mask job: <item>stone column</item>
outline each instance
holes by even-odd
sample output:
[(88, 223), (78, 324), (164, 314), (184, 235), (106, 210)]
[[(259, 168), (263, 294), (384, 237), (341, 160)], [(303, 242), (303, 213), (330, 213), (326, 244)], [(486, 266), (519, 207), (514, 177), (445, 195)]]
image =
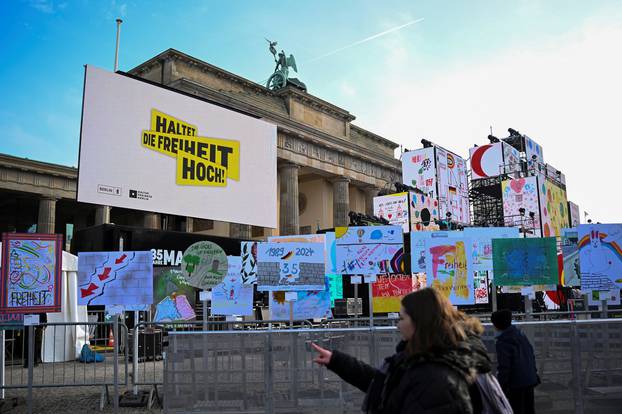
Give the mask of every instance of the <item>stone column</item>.
[(372, 216), (374, 215), (373, 206), (373, 198), (377, 196), (379, 191), (379, 189), (375, 187), (366, 187), (362, 190), (364, 190), (365, 196), (365, 214)]
[(246, 240), (250, 240), (252, 235), (252, 231), (251, 230), (252, 226), (244, 224), (230, 223), (229, 232), (230, 237), (232, 238)]
[(39, 200), (39, 207), (37, 227), (37, 233), (54, 234), (55, 230), (56, 203), (57, 199), (50, 197), (44, 197)]
[(148, 212), (144, 214), (143, 227), (150, 229), (160, 229), (161, 227), (161, 219), (160, 214), (151, 212)]
[(185, 226), (185, 232), (192, 233), (193, 231), (194, 225), (193, 218), (191, 217), (186, 217)]
[(109, 206), (97, 206), (96, 208), (95, 221), (95, 225), (99, 225), (106, 224), (110, 223), (110, 217), (111, 207)]
[(348, 226), (350, 221), (348, 216), (349, 210), (349, 186), (350, 180), (346, 177), (338, 177), (332, 180), (333, 186), (333, 227)]
[(299, 166), (291, 163), (285, 163), (279, 167), (280, 185), (280, 220), (279, 235), (293, 235), (299, 233), (299, 205), (298, 174)]

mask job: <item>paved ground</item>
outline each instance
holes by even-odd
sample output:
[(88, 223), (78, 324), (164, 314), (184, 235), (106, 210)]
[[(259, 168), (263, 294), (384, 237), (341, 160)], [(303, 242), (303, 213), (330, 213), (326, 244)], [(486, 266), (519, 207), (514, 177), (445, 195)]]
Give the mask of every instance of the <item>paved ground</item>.
[[(108, 405), (103, 411), (99, 411), (100, 396), (101, 388), (95, 387), (71, 388), (34, 390), (33, 395), (33, 413), (56, 413), (60, 414), (93, 413), (99, 412), (108, 414), (114, 412), (112, 406)], [(7, 401), (0, 412), (5, 413), (27, 413), (26, 398), (27, 390), (20, 390), (18, 391), (8, 391), (6, 394), (7, 398), (17, 396), (19, 404), (14, 408), (10, 408)], [(142, 408), (120, 408), (119, 413), (132, 413), (161, 412), (160, 407), (149, 410)]]
[[(96, 384), (113, 383), (114, 373), (111, 354), (108, 354), (105, 362), (98, 364), (82, 364), (78, 362), (73, 362), (40, 364), (33, 369), (33, 384), (77, 384), (78, 386), (47, 388), (33, 388), (33, 413), (69, 413), (73, 414), (87, 412), (114, 413), (113, 407), (109, 403), (103, 411), (99, 411), (100, 403), (100, 396), (104, 387), (100, 385), (96, 386), (80, 386), (84, 384)], [(1, 409), (0, 413), (27, 413), (26, 403), (27, 389), (8, 389), (5, 394), (7, 401)], [(162, 361), (150, 361), (139, 364), (138, 375), (142, 382), (153, 382), (162, 380)], [(21, 364), (6, 366), (5, 372), (7, 385), (14, 385), (27, 384), (27, 370), (23, 368)], [(158, 404), (151, 411), (144, 408), (121, 408), (119, 412), (124, 413), (153, 412), (162, 412)], [(119, 366), (119, 378), (124, 382), (126, 369), (123, 361)], [(132, 388), (121, 385), (119, 391), (121, 395)], [(12, 398), (17, 398), (18, 405), (12, 409)], [(113, 387), (109, 385), (110, 401), (112, 401)], [(128, 362), (128, 374), (132, 371), (131, 362)], [(145, 385), (144, 389), (150, 388)]]
[[(305, 344), (312, 338), (302, 333), (296, 343), (286, 336), (274, 334), (268, 347), (261, 336), (214, 338), (206, 345), (201, 341), (186, 349), (180, 342), (178, 348), (169, 349), (171, 383), (168, 391), (169, 403), (191, 409), (183, 412), (223, 412), (224, 407), (249, 407), (263, 409), (268, 398), (281, 413), (313, 414), (352, 413), (360, 412), (362, 394), (342, 385), (341, 381), (333, 375), (317, 368), (310, 362), (313, 354)], [(591, 325), (579, 331), (580, 371), (585, 414), (619, 413), (622, 405), (622, 332), (618, 329)], [(102, 386), (76, 386), (80, 384), (97, 384), (112, 383), (114, 373), (111, 354), (107, 354), (105, 363), (87, 365), (76, 362), (41, 364), (34, 369), (34, 384), (65, 384), (71, 387), (33, 389), (33, 413), (98, 413)], [(556, 414), (575, 412), (575, 367), (572, 362), (574, 346), (566, 326), (555, 327), (546, 325), (537, 330), (526, 328), (535, 346), (539, 372), (543, 382), (536, 390), (537, 411)], [(326, 345), (353, 353), (369, 351), (367, 334), (363, 332), (326, 334)], [(163, 382), (163, 361), (140, 362), (137, 377), (140, 383)], [(6, 385), (27, 385), (27, 371), (19, 364), (9, 364), (6, 369)], [(391, 332), (376, 335), (377, 355), (391, 354), (394, 339)], [(6, 390), (6, 397), (20, 397), (20, 405), (11, 409), (3, 408), (1, 412), (26, 413), (26, 389)], [(151, 411), (144, 408), (120, 408), (120, 413), (162, 412), (157, 404)], [(118, 377), (123, 381), (132, 370), (130, 361), (126, 369), (124, 358), (119, 365)], [(271, 362), (269, 373), (275, 381), (269, 390), (264, 379), (267, 374), (264, 364), (268, 357)], [(207, 349), (209, 353), (209, 369), (204, 370), (199, 349)], [(209, 402), (205, 402), (201, 392), (209, 389)], [(102, 413), (114, 413), (112, 406), (108, 405)], [(489, 334), (485, 342), (492, 347), (493, 343)], [(213, 409), (216, 400), (222, 409)], [(124, 384), (119, 391), (124, 392), (128, 389)], [(300, 361), (294, 366), (290, 365), (292, 360)], [(294, 383), (299, 385), (294, 391)]]

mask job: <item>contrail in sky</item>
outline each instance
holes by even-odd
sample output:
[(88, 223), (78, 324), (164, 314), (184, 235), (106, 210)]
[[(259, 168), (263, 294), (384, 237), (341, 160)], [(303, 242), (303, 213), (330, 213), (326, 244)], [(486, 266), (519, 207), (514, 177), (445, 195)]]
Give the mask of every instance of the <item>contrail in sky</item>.
[(414, 20), (393, 28), (387, 30), (376, 34), (361, 40), (340, 48), (327, 53), (312, 59), (306, 62), (307, 63), (313, 62), (332, 55), (347, 49), (361, 44), (372, 40), (393, 32), (397, 31), (406, 27), (420, 22), (424, 20), (424, 18), (421, 18)]

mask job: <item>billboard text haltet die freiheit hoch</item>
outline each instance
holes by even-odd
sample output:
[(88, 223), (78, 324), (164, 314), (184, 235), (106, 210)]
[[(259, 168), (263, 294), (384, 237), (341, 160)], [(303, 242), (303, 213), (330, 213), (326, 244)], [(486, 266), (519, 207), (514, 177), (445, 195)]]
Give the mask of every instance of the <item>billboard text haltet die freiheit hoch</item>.
[(239, 166), (240, 146), (239, 141), (203, 137), (197, 136), (197, 127), (181, 120), (153, 109), (151, 113), (151, 130), (142, 130), (142, 146), (177, 159), (176, 172), (176, 184), (181, 185), (209, 186), (226, 187), (228, 178), (239, 181)]

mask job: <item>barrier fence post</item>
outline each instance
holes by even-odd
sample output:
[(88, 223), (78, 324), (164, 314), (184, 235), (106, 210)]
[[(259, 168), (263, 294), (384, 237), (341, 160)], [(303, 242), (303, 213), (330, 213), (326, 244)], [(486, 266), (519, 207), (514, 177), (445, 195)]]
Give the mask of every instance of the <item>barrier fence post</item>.
[(294, 407), (298, 407), (298, 374), (297, 376), (298, 368), (297, 364), (298, 360), (297, 339), (297, 332), (290, 332), (291, 338), (292, 353), (291, 351), (292, 359), (292, 382), (293, 380), (292, 387), (292, 395), (294, 402)]
[(493, 278), (490, 282), (491, 290), (491, 296), (492, 312), (496, 312), (497, 310), (497, 292), (496, 285), (494, 280)]
[(246, 360), (246, 354), (245, 337), (244, 332), (241, 336), (240, 341), (241, 350), (240, 354), (241, 360), (242, 378), (243, 384), (242, 383), (243, 395), (243, 408), (245, 411), (248, 407), (247, 396), (248, 398), (247, 383)]
[(372, 284), (370, 281), (368, 284), (368, 291), (369, 323), (370, 333), (369, 342), (370, 346), (369, 353), (370, 351), (369, 360), (372, 366), (377, 366), (378, 362), (376, 352), (377, 354), (375, 339), (375, 334), (373, 312), (373, 301)]
[(525, 312), (525, 319), (528, 320), (532, 320), (533, 318), (533, 304), (531, 299), (529, 295), (523, 295), (524, 304)]
[(577, 322), (574, 320), (571, 324), (572, 350), (571, 348), (572, 362), (572, 373), (574, 381), (575, 390), (574, 394), (575, 414), (584, 414), (583, 397), (583, 386), (581, 370), (581, 357), (580, 340), (577, 327)]
[(133, 347), (133, 353), (132, 351), (133, 358), (132, 362), (133, 370), (133, 394), (138, 396), (138, 384), (137, 386), (138, 380), (137, 378), (138, 374), (138, 364), (139, 332), (140, 328), (139, 324), (135, 324), (133, 330), (133, 335), (132, 339)]
[(113, 344), (113, 371), (114, 391), (113, 395), (114, 401), (113, 405), (115, 414), (119, 409), (119, 374), (118, 370), (119, 366), (118, 361), (119, 363), (119, 319), (116, 315), (113, 319), (113, 338), (116, 340)]
[(264, 365), (265, 387), (266, 413), (273, 414), (273, 379), (272, 352), (272, 333), (271, 328), (265, 338), (266, 344), (264, 348)]
[[(0, 339), (2, 343), (0, 352), (0, 386), (5, 387), (5, 351), (6, 353), (5, 346), (5, 331), (4, 329), (0, 331)], [(0, 391), (0, 399), (3, 400), (5, 399), (5, 390), (3, 387)]]
[(34, 371), (33, 367), (34, 365), (34, 326), (32, 325), (27, 326), (28, 332), (28, 345), (27, 343), (28, 351), (28, 385), (27, 406), (28, 414), (32, 414), (33, 406), (33, 377)]
[(129, 339), (129, 330), (124, 322), (122, 327), (125, 346), (124, 347), (124, 367), (125, 371), (124, 378), (125, 376), (124, 384), (125, 388), (129, 386), (129, 352), (128, 350), (130, 346)]
[(602, 311), (601, 316), (603, 319), (607, 319), (608, 315), (608, 304), (607, 300), (603, 300), (601, 301), (601, 305)]

